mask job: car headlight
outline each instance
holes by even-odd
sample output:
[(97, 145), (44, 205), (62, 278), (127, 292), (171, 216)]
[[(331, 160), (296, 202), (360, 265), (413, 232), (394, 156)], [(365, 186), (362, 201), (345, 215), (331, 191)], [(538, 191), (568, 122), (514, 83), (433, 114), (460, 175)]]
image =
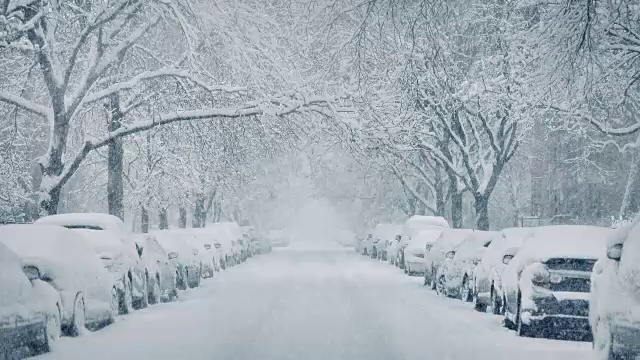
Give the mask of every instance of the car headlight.
[(534, 285), (541, 286), (547, 286), (550, 284), (550, 280), (551, 276), (548, 270), (541, 264), (533, 264), (531, 270), (532, 275), (531, 280)]

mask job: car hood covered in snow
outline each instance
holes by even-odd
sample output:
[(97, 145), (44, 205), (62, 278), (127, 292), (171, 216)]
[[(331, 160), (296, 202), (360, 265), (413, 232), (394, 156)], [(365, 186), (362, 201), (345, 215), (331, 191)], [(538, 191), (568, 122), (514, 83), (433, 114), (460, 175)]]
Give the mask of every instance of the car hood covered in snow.
[(514, 260), (518, 273), (528, 265), (535, 262), (544, 262), (553, 258), (596, 259), (603, 257), (606, 253), (606, 244), (609, 237), (613, 234), (613, 229), (593, 226), (573, 225), (558, 225), (554, 226), (537, 227), (524, 241)]
[(22, 270), (22, 263), (16, 254), (0, 242), (0, 287), (3, 291), (0, 291), (0, 326), (4, 320), (10, 319), (14, 317), (27, 318), (31, 317), (41, 309), (35, 305), (31, 298), (32, 290), (32, 285)]

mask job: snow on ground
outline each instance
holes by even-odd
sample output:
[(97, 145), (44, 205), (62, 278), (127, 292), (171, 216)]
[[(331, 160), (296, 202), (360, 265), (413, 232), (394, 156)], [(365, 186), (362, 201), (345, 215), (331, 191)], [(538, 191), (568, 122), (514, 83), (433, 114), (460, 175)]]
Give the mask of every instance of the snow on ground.
[(387, 264), (358, 255), (352, 249), (330, 248), (308, 244), (303, 247), (275, 249), (273, 253), (252, 259), (203, 283), (203, 287), (185, 292), (179, 302), (154, 306), (118, 320), (114, 325), (78, 338), (62, 338), (53, 353), (42, 355), (39, 359), (167, 359), (368, 359), (493, 359), (581, 359), (593, 359), (590, 343), (521, 338), (501, 327), (499, 317), (473, 312), (468, 304), (438, 296), (421, 286), (422, 278), (408, 278), (402, 271)]

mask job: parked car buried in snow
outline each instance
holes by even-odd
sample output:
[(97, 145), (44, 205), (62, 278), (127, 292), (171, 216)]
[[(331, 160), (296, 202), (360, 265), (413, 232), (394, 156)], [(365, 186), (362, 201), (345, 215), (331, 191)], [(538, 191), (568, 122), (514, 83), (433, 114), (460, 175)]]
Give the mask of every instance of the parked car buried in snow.
[(503, 275), (503, 289), (505, 296), (505, 326), (515, 327), (519, 336), (547, 336), (557, 335), (561, 332), (584, 336), (591, 335), (588, 321), (590, 290), (590, 278), (593, 267), (597, 259), (604, 256), (607, 238), (611, 235), (612, 229), (592, 226), (559, 225), (552, 226), (538, 227), (530, 236), (525, 239), (521, 248), (507, 266)]
[(591, 301), (589, 311), (589, 318), (593, 336), (593, 344), (599, 359), (635, 359), (640, 353), (640, 217), (633, 222), (615, 231), (608, 241), (605, 258), (599, 259), (594, 267), (591, 279)]
[(60, 316), (61, 301), (57, 291), (48, 284), (40, 280), (41, 275), (36, 268), (25, 266), (16, 254), (0, 242), (0, 287), (2, 291), (0, 298), (0, 358), (7, 359), (14, 358), (13, 353), (23, 347), (30, 347), (33, 352), (41, 353), (50, 351), (60, 334), (61, 321)]
[(472, 300), (473, 293), (472, 289), (473, 271), (480, 262), (483, 254), (491, 243), (492, 239), (498, 234), (497, 232), (476, 230), (472, 233), (458, 246), (453, 250), (454, 254), (448, 254), (440, 269), (444, 279), (443, 286), (443, 293), (450, 297), (458, 297), (462, 300), (468, 302)]
[(400, 243), (398, 247), (398, 259), (399, 267), (403, 269), (405, 268), (405, 255), (404, 251), (410, 242), (412, 242), (414, 236), (418, 234), (422, 230), (426, 229), (439, 228), (444, 230), (450, 228), (447, 222), (444, 218), (437, 216), (427, 216), (413, 215), (404, 223)]
[(493, 314), (500, 315), (504, 315), (503, 306), (502, 275), (508, 263), (516, 254), (524, 239), (532, 233), (535, 228), (525, 227), (518, 228), (508, 228), (503, 230), (493, 238), (492, 242), (484, 253), (480, 262), (474, 270), (473, 278), (474, 282), (473, 291), (473, 302), (475, 310), (484, 312), (490, 309)]
[(412, 237), (412, 241), (409, 242), (404, 250), (404, 261), (405, 265), (404, 269), (405, 273), (411, 276), (414, 275), (424, 276), (425, 265), (424, 261), (427, 250), (439, 237), (443, 229), (439, 227), (434, 227), (425, 229), (420, 231)]
[(171, 230), (161, 230), (151, 232), (168, 255), (168, 257), (176, 268), (176, 280), (177, 288), (184, 291), (188, 288), (194, 288), (200, 286), (201, 272), (200, 258), (198, 256), (198, 251), (187, 243), (182, 237), (181, 232), (175, 233)]
[[(430, 248), (426, 251), (424, 263), (425, 270), (424, 275), (424, 285), (436, 290), (438, 270), (447, 257), (447, 254), (455, 250), (456, 247), (470, 235), (475, 231), (471, 229), (444, 229), (440, 235)], [(451, 258), (454, 254), (450, 254)]]
[(120, 313), (125, 314), (132, 312), (134, 308), (145, 308), (148, 304), (148, 294), (145, 273), (149, 273), (140, 260), (140, 253), (130, 233), (125, 230), (124, 224), (119, 218), (107, 214), (85, 213), (71, 213), (54, 215), (42, 217), (34, 223), (36, 224), (58, 225), (81, 233), (94, 250), (100, 257), (104, 266), (115, 276), (120, 280), (118, 288)]
[(372, 234), (374, 239), (371, 254), (372, 258), (377, 258), (381, 260), (386, 260), (388, 256), (388, 249), (391, 244), (391, 241), (395, 239), (395, 237), (401, 233), (402, 229), (402, 225), (392, 224), (377, 224)]
[(59, 306), (59, 318), (61, 330), (70, 335), (78, 335), (89, 325), (96, 325), (113, 322), (118, 313), (118, 305), (117, 280), (103, 266), (92, 248), (82, 236), (76, 232), (58, 226), (42, 225), (8, 225), (0, 227), (0, 241), (20, 257), (24, 265), (34, 269), (39, 274), (39, 278), (51, 286), (57, 292), (60, 299)]
[(147, 281), (149, 297), (149, 303), (155, 304), (161, 301), (172, 301), (176, 299), (178, 295), (177, 282), (177, 269), (169, 257), (169, 255), (159, 243), (153, 234), (134, 234), (134, 239), (142, 252), (141, 258), (149, 272)]

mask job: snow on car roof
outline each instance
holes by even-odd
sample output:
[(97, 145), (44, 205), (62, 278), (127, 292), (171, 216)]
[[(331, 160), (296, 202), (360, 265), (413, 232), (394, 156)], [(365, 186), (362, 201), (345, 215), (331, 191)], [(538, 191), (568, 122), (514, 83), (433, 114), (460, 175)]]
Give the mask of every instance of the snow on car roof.
[(174, 252), (179, 253), (192, 253), (192, 250), (181, 236), (177, 236), (175, 232), (168, 230), (158, 230), (151, 232), (156, 238), (159, 244), (164, 248), (167, 253)]
[(432, 249), (431, 252), (438, 250), (447, 252), (454, 249), (461, 243), (471, 234), (475, 231), (472, 229), (444, 229), (441, 234), (439, 238), (436, 240)]
[(447, 228), (449, 228), (449, 224), (443, 217), (437, 216), (427, 216), (415, 215), (406, 220), (404, 225), (406, 229), (415, 230), (421, 229), (426, 227), (437, 226)]
[(122, 233), (124, 230), (124, 223), (117, 217), (112, 215), (100, 213), (69, 213), (63, 214), (51, 215), (40, 218), (34, 223), (39, 224), (49, 224), (67, 227), (74, 226), (88, 226), (113, 231), (117, 233)]
[(114, 258), (125, 252), (126, 254), (125, 245), (119, 237), (113, 232), (109, 230), (74, 229), (72, 231), (82, 234), (87, 243), (92, 246), (95, 252), (101, 255), (107, 255)]
[(456, 248), (456, 257), (461, 258), (468, 258), (480, 253), (478, 249), (482, 249), (487, 242), (495, 238), (500, 234), (496, 231), (486, 231), (476, 230), (469, 234)]
[(419, 246), (419, 247), (423, 248), (429, 243), (435, 243), (444, 230), (439, 227), (434, 227), (430, 229), (425, 229), (418, 232), (412, 239), (408, 246), (413, 247)]
[(609, 237), (613, 234), (614, 230), (607, 228), (595, 226), (579, 225), (557, 225), (549, 226), (537, 227), (524, 241), (517, 257), (532, 259), (535, 261), (545, 261), (550, 258), (558, 257), (598, 259), (606, 254), (606, 243)]

